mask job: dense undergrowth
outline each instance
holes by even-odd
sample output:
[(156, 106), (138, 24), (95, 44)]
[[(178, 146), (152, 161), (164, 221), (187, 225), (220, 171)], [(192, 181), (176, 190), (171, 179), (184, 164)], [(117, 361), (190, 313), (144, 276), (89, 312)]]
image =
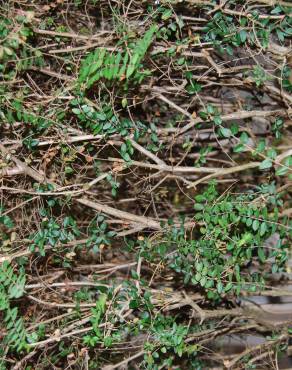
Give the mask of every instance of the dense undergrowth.
[[(292, 318), (272, 314), (251, 301), (256, 296), (280, 297), (289, 295), (290, 282), (292, 151), (291, 130), (292, 54), (291, 50), (292, 6), (289, 1), (207, 1), (109, 1), (83, 0), (25, 1), (2, 2), (0, 16), (0, 176), (1, 184), (0, 231), (0, 369), (224, 369), (278, 369), (289, 347)], [(249, 337), (262, 338), (259, 345), (246, 345), (238, 351), (232, 341), (237, 335), (244, 342)]]

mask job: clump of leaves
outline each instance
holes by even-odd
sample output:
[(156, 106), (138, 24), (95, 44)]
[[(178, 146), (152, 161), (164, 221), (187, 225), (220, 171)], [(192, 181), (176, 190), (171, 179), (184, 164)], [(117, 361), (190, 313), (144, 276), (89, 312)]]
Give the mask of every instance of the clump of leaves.
[(12, 307), (12, 300), (19, 298), (24, 294), (25, 274), (21, 268), (17, 274), (15, 273), (13, 268), (8, 261), (4, 261), (0, 266), (0, 312), (2, 311), (4, 315), (3, 323), (5, 327), (6, 331), (4, 339), (4, 344), (15, 350), (20, 351), (27, 347), (27, 335), (22, 317), (19, 317), (19, 313), (17, 307)]
[(251, 73), (251, 77), (252, 79), (255, 83), (257, 87), (261, 86), (262, 85), (271, 78), (268, 76), (266, 72), (261, 66), (257, 65), (258, 66), (254, 66), (252, 71)]
[(98, 112), (93, 106), (84, 103), (79, 99), (74, 99), (71, 103), (72, 107), (72, 113), (77, 116), (79, 121), (81, 122), (88, 128), (92, 131), (94, 135), (96, 135), (102, 132), (103, 133), (111, 134), (115, 132), (117, 124), (117, 117), (113, 114), (112, 107), (109, 105), (104, 104)]
[(16, 76), (17, 72), (25, 70), (33, 65), (40, 66), (44, 66), (44, 60), (41, 51), (27, 46), (26, 43), (33, 34), (31, 24), (34, 18), (34, 12), (30, 11), (26, 11), (16, 15), (12, 18), (0, 16), (0, 70), (3, 74), (4, 79), (11, 79)]
[(7, 228), (12, 228), (14, 224), (13, 223), (12, 219), (7, 215), (6, 215), (4, 211), (4, 207), (0, 206), (0, 224), (4, 225)]
[[(195, 213), (194, 217), (199, 226), (193, 238), (189, 239), (185, 238), (185, 233), (183, 229), (179, 230), (175, 229), (159, 245), (155, 245), (155, 253), (172, 269), (183, 276), (185, 284), (192, 284), (204, 290), (210, 299), (216, 299), (227, 294), (239, 295), (243, 291), (256, 291), (264, 288), (267, 274), (280, 271), (287, 259), (287, 239), (289, 235), (289, 227), (279, 223), (278, 214), (278, 208), (282, 203), (273, 185), (259, 187), (255, 190), (242, 194), (225, 194), (220, 197), (213, 182), (205, 192), (195, 197)], [(149, 250), (154, 253), (152, 243), (146, 243), (142, 248), (142, 255), (149, 259)], [(273, 247), (268, 244), (272, 237), (277, 241)]]
[[(191, 344), (188, 343), (187, 339), (191, 333), (200, 331), (200, 328), (193, 327), (183, 323), (179, 323), (179, 319), (172, 317), (158, 314), (155, 318), (149, 325), (148, 331), (150, 335), (148, 341), (144, 344), (145, 352), (143, 364), (146, 369), (172, 368), (177, 362), (180, 363), (185, 360), (187, 366), (191, 366), (190, 368), (200, 369), (199, 362), (196, 358), (197, 354), (200, 350), (200, 346)], [(193, 367), (193, 366), (196, 362), (197, 367)]]
[(108, 81), (116, 80), (120, 81), (132, 77), (139, 67), (141, 62), (153, 40), (154, 35), (158, 28), (157, 25), (152, 25), (145, 33), (143, 37), (135, 43), (130, 52), (110, 52), (103, 48), (98, 48), (87, 56), (83, 62), (80, 69), (78, 81), (85, 86), (86, 89), (90, 88), (93, 84), (103, 78)]
[[(212, 42), (215, 47), (222, 53), (226, 51), (229, 55), (233, 55), (233, 49), (247, 44), (260, 46), (265, 49), (269, 46), (271, 33), (282, 42), (291, 35), (291, 18), (288, 11), (279, 28), (279, 22), (267, 18), (263, 19), (259, 18), (259, 14), (257, 10), (255, 10), (251, 13), (249, 18), (242, 16), (239, 21), (234, 17), (230, 15), (226, 15), (220, 11), (216, 12), (204, 28), (203, 32), (205, 41)], [(283, 8), (277, 7), (272, 10), (271, 14), (276, 14), (281, 12), (286, 13)], [(256, 25), (258, 27), (255, 27), (251, 33), (249, 25)]]
[(86, 245), (88, 248), (92, 249), (94, 253), (97, 253), (105, 247), (111, 245), (112, 239), (115, 235), (116, 233), (113, 231), (109, 231), (108, 229), (108, 225), (106, 221), (104, 216), (100, 215), (98, 217), (93, 220), (92, 221), (89, 226), (89, 236)]
[[(138, 133), (146, 131), (146, 125), (139, 121), (135, 122), (135, 126), (130, 119), (126, 118), (119, 117), (119, 115), (113, 112), (111, 105), (105, 103), (101, 105), (100, 110), (98, 110), (94, 107), (86, 102), (86, 100), (81, 98), (72, 100), (71, 105), (73, 106), (72, 111), (82, 125), (88, 129), (95, 135), (99, 134), (110, 135), (117, 133), (124, 137), (130, 134), (135, 129), (135, 137)], [(127, 152), (129, 153), (129, 149)]]
[(102, 337), (102, 333), (100, 329), (101, 320), (106, 308), (106, 303), (107, 297), (105, 294), (101, 294), (99, 297), (98, 301), (96, 303), (96, 307), (91, 309), (91, 321), (93, 328), (94, 335), (88, 335), (84, 336), (83, 340), (84, 344), (92, 346), (94, 346), (100, 341)]
[(47, 246), (54, 247), (59, 245), (64, 244), (75, 239), (80, 233), (77, 227), (76, 222), (72, 217), (65, 217), (61, 225), (54, 217), (46, 217), (47, 215), (43, 213), (43, 218), (40, 224), (40, 229), (35, 233), (30, 236), (31, 242), (30, 249), (35, 252), (39, 252), (41, 256), (45, 256), (45, 247)]
[[(31, 36), (31, 31), (27, 24), (30, 23), (33, 17), (33, 12), (27, 12), (26, 16), (17, 16), (15, 20), (18, 24), (17, 32), (15, 29), (15, 25), (13, 21), (9, 19), (2, 17), (0, 19), (0, 38), (1, 42), (0, 51), (0, 61), (4, 63), (16, 57), (16, 53), (19, 48), (24, 44), (30, 34)], [(1, 64), (1, 69), (4, 69), (4, 65)]]

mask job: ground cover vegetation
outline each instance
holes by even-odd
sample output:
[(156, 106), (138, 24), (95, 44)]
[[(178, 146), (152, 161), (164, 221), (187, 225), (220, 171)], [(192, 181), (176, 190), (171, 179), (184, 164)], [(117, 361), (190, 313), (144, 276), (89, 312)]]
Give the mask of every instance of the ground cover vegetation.
[[(277, 314), (253, 302), (254, 297), (269, 297), (276, 302), (291, 295), (291, 277), (292, 91), (292, 5), (291, 1), (249, 0), (160, 0), (155, 1), (87, 0), (11, 0), (1, 2), (0, 29), (0, 369), (149, 369), (278, 369), (288, 358), (292, 328), (292, 315)], [(235, 337), (245, 344), (239, 350), (234, 343)], [(248, 345), (248, 338), (257, 338), (256, 344)]]

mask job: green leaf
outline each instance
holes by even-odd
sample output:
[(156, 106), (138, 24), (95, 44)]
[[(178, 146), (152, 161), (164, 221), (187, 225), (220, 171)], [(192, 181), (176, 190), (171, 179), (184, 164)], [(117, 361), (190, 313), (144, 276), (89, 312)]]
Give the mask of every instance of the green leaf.
[(165, 354), (167, 351), (166, 347), (161, 347), (160, 351), (161, 349), (161, 352)]
[(139, 40), (135, 46), (133, 50), (133, 52), (130, 58), (130, 60), (126, 73), (126, 78), (128, 79), (134, 72), (141, 61), (144, 57), (153, 39), (155, 33), (158, 29), (158, 25), (152, 25), (145, 33), (142, 39)]
[(239, 33), (240, 39), (243, 44), (246, 40), (247, 38), (247, 32), (245, 30), (241, 30)]
[(113, 74), (112, 72), (113, 76), (111, 76), (115, 79), (119, 77), (119, 72), (121, 65), (120, 65), (122, 57), (122, 55), (119, 51), (114, 59), (113, 64)]
[(129, 55), (130, 54), (126, 53), (123, 59), (123, 64), (118, 74), (118, 77), (121, 78), (125, 76), (127, 66), (129, 59)]
[(206, 197), (200, 194), (196, 196), (195, 197), (196, 202), (201, 203), (206, 201)]
[(237, 124), (234, 123), (230, 126), (232, 127), (230, 128), (233, 135), (234, 135), (238, 134), (239, 130), (239, 128)]
[(258, 255), (260, 262), (264, 263), (266, 260), (266, 258), (263, 248), (258, 248)]
[(195, 267), (198, 272), (201, 272), (203, 268), (203, 263), (198, 261), (198, 262), (195, 263)]
[(106, 122), (103, 126), (103, 130), (105, 131), (112, 127), (112, 123), (110, 121)]
[(139, 54), (134, 54), (130, 61), (130, 62), (127, 69), (126, 76), (127, 79), (133, 74), (137, 67), (137, 66), (139, 59)]
[(185, 60), (185, 58), (184, 57), (180, 57), (177, 61), (177, 64), (180, 66), (184, 64)]
[(202, 276), (200, 272), (197, 272), (195, 275), (195, 280), (198, 282), (201, 280)]
[(276, 175), (278, 176), (282, 176), (286, 174), (288, 172), (289, 168), (285, 167), (281, 167), (276, 171)]
[(166, 9), (162, 14), (161, 18), (163, 19), (161, 20), (166, 20), (170, 18), (172, 15), (172, 10), (170, 9)]
[(261, 223), (260, 232), (260, 236), (262, 236), (266, 233), (267, 229), (267, 224), (264, 222)]
[(107, 70), (107, 78), (108, 80), (112, 80), (113, 76), (114, 76), (115, 62), (116, 57), (114, 53), (112, 53), (109, 57), (108, 65)]
[(251, 242), (251, 241), (253, 237), (254, 236), (250, 233), (245, 233), (242, 238), (243, 239), (239, 240), (238, 245), (240, 247), (250, 242)]
[(288, 156), (284, 161), (284, 165), (288, 167), (291, 167), (292, 165), (292, 156)]
[(96, 81), (98, 81), (101, 76), (100, 73), (102, 72), (98, 72), (94, 75), (87, 81), (86, 86), (88, 88), (92, 86)]
[(106, 79), (110, 79), (111, 69), (112, 55), (108, 54), (107, 54), (104, 62), (104, 66), (100, 73), (102, 78), (103, 76)]
[(95, 53), (95, 57), (96, 61), (95, 63), (93, 62), (90, 66), (89, 73), (87, 73), (91, 75), (94, 73), (102, 66), (104, 58), (107, 52), (108, 51), (104, 48), (100, 48), (102, 49), (97, 49)]
[(232, 136), (232, 134), (231, 130), (227, 128), (221, 127), (220, 129), (220, 133), (221, 133), (223, 137), (228, 138)]
[(266, 143), (264, 139), (261, 139), (258, 144), (256, 149), (257, 151), (257, 152), (261, 153), (265, 150), (266, 146)]
[(221, 281), (220, 280), (217, 284), (217, 291), (220, 295), (223, 291), (223, 285)]
[(242, 132), (242, 133), (240, 137), (240, 142), (243, 144), (247, 144), (249, 139), (249, 137), (246, 132)]
[(278, 14), (282, 12), (282, 8), (279, 4), (279, 6), (276, 6), (276, 7), (272, 9), (271, 14)]
[(252, 224), (252, 227), (254, 231), (257, 231), (260, 225), (259, 220), (255, 219)]
[(233, 152), (235, 153), (239, 153), (243, 151), (245, 150), (243, 149), (245, 149), (243, 144), (238, 144), (233, 148)]
[(127, 98), (123, 98), (121, 103), (123, 108), (126, 108), (128, 104)]
[(225, 293), (226, 292), (230, 291), (233, 287), (233, 283), (231, 282), (227, 283), (227, 284), (224, 289)]
[(264, 170), (272, 167), (273, 164), (271, 160), (267, 158), (268, 159), (266, 159), (260, 163), (259, 168), (260, 170)]
[(271, 159), (275, 159), (277, 156), (277, 151), (276, 153), (275, 149), (271, 148), (267, 151), (267, 156)]
[(221, 125), (222, 124), (222, 120), (221, 116), (215, 116), (213, 119), (213, 120), (216, 126), (217, 125)]
[(215, 111), (214, 106), (212, 104), (208, 104), (207, 107), (207, 113), (210, 115), (214, 115)]
[(126, 154), (123, 154), (123, 158), (126, 162), (130, 162), (131, 160), (131, 159), (128, 153), (124, 153)]
[(281, 29), (276, 29), (276, 31), (279, 41), (284, 42), (285, 40), (285, 33), (280, 30)]
[(207, 280), (205, 276), (203, 276), (200, 281), (200, 284), (203, 288), (206, 284)]
[(198, 211), (200, 211), (204, 209), (204, 205), (199, 203), (197, 203), (194, 205), (194, 209)]
[(4, 51), (6, 55), (11, 56), (14, 54), (13, 50), (12, 49), (8, 47), (4, 47)]
[(9, 228), (13, 228), (14, 226), (13, 222), (9, 216), (5, 215), (4, 216), (0, 216), (0, 223), (2, 223), (5, 227)]
[(197, 114), (204, 120), (206, 120), (208, 118), (208, 114), (206, 112), (202, 111), (201, 111)]
[(25, 280), (25, 276), (21, 277), (19, 277), (15, 283), (15, 284), (10, 285), (8, 291), (10, 299), (11, 298), (18, 298), (22, 296), (24, 291)]
[(121, 146), (121, 151), (123, 154), (127, 152), (127, 146), (124, 142)]

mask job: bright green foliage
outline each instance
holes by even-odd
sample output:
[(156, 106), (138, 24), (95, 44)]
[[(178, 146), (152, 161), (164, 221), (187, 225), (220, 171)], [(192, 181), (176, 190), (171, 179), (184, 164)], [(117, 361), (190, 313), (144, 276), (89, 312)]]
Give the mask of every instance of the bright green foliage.
[(136, 43), (130, 53), (126, 52), (109, 52), (104, 48), (100, 48), (89, 54), (83, 62), (80, 69), (78, 81), (85, 84), (86, 88), (91, 87), (94, 83), (103, 78), (108, 81), (115, 80), (121, 80), (125, 78), (129, 79), (139, 67), (140, 64), (153, 40), (154, 35), (158, 28), (156, 25), (152, 25), (146, 32), (144, 36)]
[[(159, 369), (161, 365), (170, 367), (176, 363), (177, 359), (187, 361), (191, 366), (194, 362), (197, 354), (200, 350), (200, 346), (187, 341), (187, 339), (192, 333), (196, 333), (214, 327), (212, 322), (202, 326), (197, 325), (191, 326), (183, 322), (180, 322), (179, 318), (158, 314), (152, 317), (153, 307), (151, 303), (152, 298), (150, 293), (145, 291), (144, 295), (139, 294), (134, 283), (128, 281), (123, 283), (123, 287), (117, 294), (111, 302), (113, 291), (108, 291), (107, 294), (100, 294), (95, 308), (91, 309), (91, 319), (92, 329), (88, 334), (83, 337), (83, 343), (90, 347), (95, 347), (101, 344), (108, 348), (119, 343), (123, 343), (129, 334), (135, 338), (145, 334), (144, 349), (145, 351), (144, 360), (140, 367), (148, 370)], [(128, 307), (137, 313), (137, 320), (126, 322), (122, 320), (119, 313), (129, 298), (133, 299)], [(110, 336), (106, 331), (102, 330), (105, 324), (111, 322), (115, 329), (110, 331)], [(112, 313), (105, 314), (107, 301), (110, 302)]]
[(1, 289), (5, 290), (6, 295), (1, 296), (1, 300), (3, 298), (0, 305), (0, 309), (5, 309), (8, 307), (8, 303), (5, 298), (12, 299), (18, 298), (22, 296), (24, 290), (25, 280), (25, 276), (22, 270), (19, 276), (15, 274), (12, 266), (5, 260), (0, 267), (0, 277)]
[(130, 56), (129, 65), (127, 66), (126, 77), (128, 78), (132, 76), (132, 75), (138, 67), (152, 42), (155, 33), (158, 29), (158, 25), (152, 25), (149, 29), (145, 34), (142, 39), (139, 40), (134, 47)]
[(101, 339), (102, 335), (101, 331), (99, 327), (100, 326), (102, 317), (105, 314), (107, 296), (104, 294), (100, 294), (98, 301), (96, 303), (96, 307), (91, 309), (91, 312), (92, 316), (91, 321), (93, 328), (94, 334), (96, 335), (92, 336), (88, 335), (83, 338), (85, 344), (93, 345), (97, 343)]
[[(287, 246), (284, 239), (289, 235), (289, 228), (279, 224), (277, 206), (281, 205), (281, 201), (276, 193), (273, 185), (260, 187), (256, 191), (238, 195), (226, 194), (220, 197), (213, 183), (205, 192), (195, 197), (195, 219), (200, 226), (192, 239), (186, 240), (184, 230), (175, 230), (170, 234), (168, 240), (163, 240), (159, 245), (154, 247), (160, 257), (173, 269), (184, 277), (184, 283), (198, 286), (205, 290), (209, 298), (214, 299), (227, 294), (239, 294), (243, 291), (255, 291), (264, 287), (265, 281), (265, 273), (276, 272), (280, 270), (287, 258)], [(267, 241), (272, 236), (278, 239), (273, 247), (269, 247)], [(146, 251), (153, 247), (147, 245), (141, 254), (148, 259), (150, 254)], [(256, 261), (259, 265), (256, 269), (252, 269)]]
[(12, 300), (19, 298), (23, 295), (24, 291), (25, 279), (25, 275), (23, 270), (19, 270), (18, 274), (15, 273), (13, 267), (5, 260), (0, 267), (0, 311), (2, 311), (4, 315), (4, 324), (7, 332), (4, 338), (4, 343), (14, 349), (19, 351), (27, 347), (26, 341), (27, 335), (25, 330), (23, 321), (22, 317), (18, 317), (18, 307), (11, 307)]
[(211, 146), (209, 145), (206, 147), (202, 147), (199, 152), (200, 157), (199, 155), (198, 159), (195, 162), (195, 166), (198, 167), (203, 166), (207, 161), (207, 155), (213, 150)]
[(149, 320), (149, 316), (144, 313), (142, 318), (139, 323), (139, 327), (143, 325), (144, 329), (148, 329), (149, 339), (144, 346), (146, 353), (144, 356), (143, 368), (150, 370), (157, 370), (161, 368), (171, 368), (178, 362), (186, 361), (189, 367), (189, 368), (200, 369), (200, 362), (196, 360), (196, 355), (201, 349), (199, 345), (188, 343), (187, 338), (193, 333), (198, 333), (205, 328), (187, 325), (183, 323), (179, 323), (179, 319), (158, 314), (152, 321)]
[(178, 325), (175, 321), (170, 327), (165, 327), (165, 322), (158, 325), (153, 328), (153, 336), (154, 342), (158, 342), (161, 347), (161, 351), (165, 353), (170, 349), (172, 350), (180, 357), (182, 356), (184, 349), (184, 344), (183, 339), (187, 336), (188, 332), (188, 328), (182, 325)]
[[(15, 77), (18, 71), (26, 70), (34, 65), (41, 67), (44, 63), (43, 56), (41, 51), (27, 46), (26, 42), (33, 34), (31, 27), (31, 23), (33, 19), (33, 12), (27, 11), (22, 15), (16, 16), (15, 19), (8, 19), (2, 16), (0, 18), (0, 71), (3, 75), (4, 79), (9, 79)], [(14, 68), (11, 68), (13, 64)]]
[[(16, 57), (16, 53), (18, 49), (22, 46), (27, 38), (31, 33), (30, 29), (24, 25), (28, 22), (26, 18), (21, 19), (19, 18), (18, 20), (20, 24), (16, 33), (14, 28), (13, 30), (13, 23), (11, 19), (6, 19), (2, 17), (0, 19), (0, 38), (1, 42), (0, 51), (0, 62), (6, 62), (6, 61)], [(4, 67), (1, 63), (2, 68)]]

